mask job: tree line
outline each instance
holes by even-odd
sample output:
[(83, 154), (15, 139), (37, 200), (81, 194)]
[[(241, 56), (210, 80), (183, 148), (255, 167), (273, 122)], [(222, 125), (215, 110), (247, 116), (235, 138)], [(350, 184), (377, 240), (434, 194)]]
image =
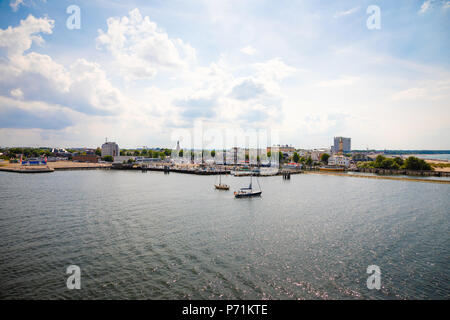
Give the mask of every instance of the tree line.
[(414, 170), (433, 170), (430, 164), (423, 160), (416, 157), (411, 156), (404, 160), (400, 157), (388, 158), (382, 155), (378, 155), (374, 161), (362, 162), (358, 163), (358, 167), (363, 168), (371, 168), (388, 169), (401, 170), (399, 169)]

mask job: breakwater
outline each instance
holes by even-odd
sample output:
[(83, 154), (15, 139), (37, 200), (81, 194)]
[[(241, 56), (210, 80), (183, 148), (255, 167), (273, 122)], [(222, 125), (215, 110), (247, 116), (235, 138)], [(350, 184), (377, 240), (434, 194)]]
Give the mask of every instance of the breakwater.
[(185, 174), (206, 175), (211, 175), (230, 174), (230, 170), (213, 170), (191, 169), (186, 169), (176, 168), (168, 166), (153, 167), (149, 166), (138, 166), (130, 164), (113, 164), (111, 168), (113, 170), (136, 170), (145, 172), (146, 171), (156, 171), (169, 173), (170, 172), (181, 173)]
[(312, 171), (308, 171), (307, 173), (315, 174), (328, 175), (338, 176), (345, 177), (364, 178), (371, 179), (394, 180), (400, 181), (421, 182), (431, 183), (450, 184), (450, 180), (425, 179), (415, 178), (400, 177), (390, 176), (381, 176), (357, 174), (336, 173), (332, 172)]
[(14, 168), (10, 167), (0, 167), (0, 171), (8, 172), (21, 173), (45, 173), (52, 172), (55, 170), (54, 169), (47, 167), (40, 167), (36, 168), (30, 167), (31, 168), (19, 167)]
[(450, 177), (450, 172), (435, 171), (427, 170), (428, 171), (420, 170), (404, 170), (406, 169), (400, 170), (389, 169), (373, 168), (359, 168), (355, 170), (351, 170), (354, 172), (360, 172), (377, 174), (388, 175), (401, 175), (416, 176), (420, 176), (433, 177), (431, 176), (440, 177)]

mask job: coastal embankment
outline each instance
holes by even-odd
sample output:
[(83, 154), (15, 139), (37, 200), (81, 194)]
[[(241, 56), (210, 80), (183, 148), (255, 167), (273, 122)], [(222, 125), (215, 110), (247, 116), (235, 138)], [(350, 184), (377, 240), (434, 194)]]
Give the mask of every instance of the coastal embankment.
[(47, 165), (39, 166), (23, 166), (17, 163), (6, 163), (0, 166), (0, 171), (20, 173), (43, 173), (56, 171), (69, 170), (79, 170), (102, 169), (110, 169), (112, 164), (98, 163), (86, 163), (67, 161), (58, 161), (56, 162), (48, 162)]
[(403, 181), (418, 182), (435, 183), (446, 184), (450, 184), (450, 180), (433, 179), (413, 178), (395, 176), (379, 175), (373, 175), (355, 174), (327, 172), (317, 171), (305, 171), (305, 173), (309, 174), (330, 175), (343, 177), (358, 178), (377, 179), (392, 180)]

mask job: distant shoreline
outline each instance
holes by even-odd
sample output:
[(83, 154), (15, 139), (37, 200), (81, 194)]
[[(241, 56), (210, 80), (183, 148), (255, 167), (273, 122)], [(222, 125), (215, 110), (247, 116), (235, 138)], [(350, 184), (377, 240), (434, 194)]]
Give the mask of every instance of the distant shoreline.
[(332, 175), (335, 176), (347, 177), (362, 178), (377, 179), (392, 180), (401, 181), (422, 182), (433, 183), (450, 184), (450, 180), (446, 180), (442, 179), (443, 180), (431, 179), (425, 179), (413, 178), (399, 177), (375, 175), (350, 174), (335, 173), (331, 172), (313, 171), (305, 171), (306, 174)]

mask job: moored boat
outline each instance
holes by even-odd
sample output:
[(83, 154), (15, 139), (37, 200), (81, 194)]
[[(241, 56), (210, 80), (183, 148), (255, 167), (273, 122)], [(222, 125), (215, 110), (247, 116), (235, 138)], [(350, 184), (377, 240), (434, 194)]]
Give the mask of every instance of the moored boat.
[(215, 188), (221, 190), (229, 190), (229, 185), (225, 184), (222, 184), (221, 181), (221, 175), (219, 175), (219, 184), (215, 184)]
[(251, 178), (249, 187), (239, 189), (239, 190), (234, 192), (235, 197), (238, 198), (247, 198), (252, 197), (261, 196), (262, 192), (261, 188), (260, 188), (258, 180), (257, 180), (259, 188), (259, 190), (257, 191), (253, 190), (252, 183), (252, 176)]

